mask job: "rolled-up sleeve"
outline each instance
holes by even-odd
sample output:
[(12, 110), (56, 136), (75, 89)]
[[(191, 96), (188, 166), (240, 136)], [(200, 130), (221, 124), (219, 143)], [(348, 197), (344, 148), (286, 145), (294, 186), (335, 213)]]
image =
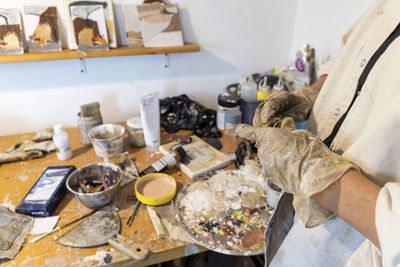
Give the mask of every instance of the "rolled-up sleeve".
[(381, 248), (382, 258), (384, 266), (400, 266), (400, 183), (387, 183), (381, 190), (377, 200), (376, 211), (376, 227)]

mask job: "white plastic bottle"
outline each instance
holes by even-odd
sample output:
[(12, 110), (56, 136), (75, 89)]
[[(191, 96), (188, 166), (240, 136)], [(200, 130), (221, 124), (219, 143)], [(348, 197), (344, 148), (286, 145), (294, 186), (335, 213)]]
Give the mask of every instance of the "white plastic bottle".
[(72, 156), (72, 152), (70, 148), (69, 136), (67, 132), (64, 131), (64, 128), (62, 124), (58, 124), (53, 126), (54, 133), (53, 136), (53, 140), (54, 144), (56, 147), (56, 153), (59, 160), (66, 160), (71, 158)]
[(250, 75), (247, 81), (242, 84), (241, 85), (241, 98), (247, 101), (251, 101), (256, 100), (257, 90), (257, 85), (253, 80), (252, 75)]

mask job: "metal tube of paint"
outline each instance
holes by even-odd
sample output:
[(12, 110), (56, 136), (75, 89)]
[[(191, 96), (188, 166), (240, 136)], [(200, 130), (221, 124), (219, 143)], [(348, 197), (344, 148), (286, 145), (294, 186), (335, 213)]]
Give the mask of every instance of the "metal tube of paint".
[(174, 149), (174, 150), (167, 154), (163, 157), (141, 172), (140, 171), (139, 176), (143, 176), (147, 174), (158, 172), (162, 172), (168, 168), (169, 166), (173, 166), (184, 159), (187, 155), (185, 150), (180, 146), (179, 146)]
[(154, 92), (156, 93), (151, 93), (141, 97), (140, 104), (140, 111), (142, 120), (144, 136), (147, 149), (152, 152), (158, 151), (160, 144), (160, 124), (159, 101), (159, 96), (158, 92)]

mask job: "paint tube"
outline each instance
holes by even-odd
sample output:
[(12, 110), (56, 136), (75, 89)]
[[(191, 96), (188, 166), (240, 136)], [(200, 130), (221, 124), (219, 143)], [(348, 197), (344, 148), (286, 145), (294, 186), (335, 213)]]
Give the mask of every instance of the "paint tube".
[(160, 125), (159, 100), (159, 96), (157, 92), (151, 93), (141, 97), (140, 104), (140, 111), (142, 120), (144, 136), (147, 149), (152, 152), (158, 151), (160, 143)]
[(187, 155), (185, 150), (180, 146), (179, 146), (174, 149), (174, 150), (167, 154), (162, 158), (155, 162), (150, 166), (146, 168), (146, 169), (139, 173), (139, 176), (143, 176), (147, 174), (166, 171), (164, 170), (168, 169), (168, 167), (176, 165), (177, 163), (182, 161)]

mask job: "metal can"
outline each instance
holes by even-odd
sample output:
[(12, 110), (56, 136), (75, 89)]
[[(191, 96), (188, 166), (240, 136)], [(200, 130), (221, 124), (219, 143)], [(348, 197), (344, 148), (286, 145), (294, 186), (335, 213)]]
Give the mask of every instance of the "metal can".
[(138, 117), (133, 117), (127, 120), (127, 126), (128, 130), (129, 142), (130, 146), (136, 148), (141, 148), (146, 146), (144, 138), (144, 134), (143, 129), (141, 118), (140, 116), (136, 116)]
[(228, 91), (225, 91), (218, 96), (218, 100), (217, 121), (217, 128), (222, 131), (224, 130), (225, 114), (226, 112), (231, 111), (239, 111), (240, 109), (240, 98), (239, 96)]

